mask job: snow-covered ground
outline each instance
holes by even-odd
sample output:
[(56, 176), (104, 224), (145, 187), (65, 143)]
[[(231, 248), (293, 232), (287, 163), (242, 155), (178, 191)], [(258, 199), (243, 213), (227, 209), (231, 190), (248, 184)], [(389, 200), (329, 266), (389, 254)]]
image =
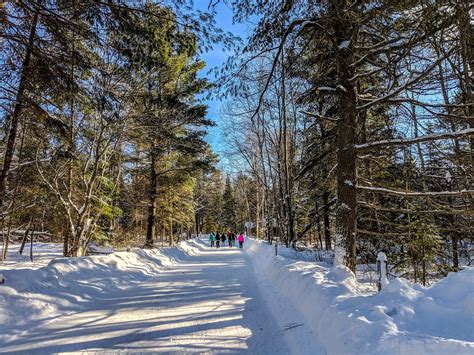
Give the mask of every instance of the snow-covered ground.
[(474, 268), (469, 267), (458, 273), (452, 273), (446, 278), (427, 288), (403, 279), (394, 279), (384, 291), (375, 294), (372, 285), (358, 282), (353, 274), (346, 267), (332, 267), (323, 262), (311, 262), (294, 260), (281, 256), (275, 257), (273, 247), (256, 241), (251, 241), (248, 251), (258, 270), (258, 276), (273, 290), (277, 290), (279, 300), (285, 300), (303, 315), (304, 321), (317, 336), (319, 343), (330, 354), (474, 354)]
[(200, 353), (243, 352), (255, 354), (348, 354), (371, 353), (397, 354), (474, 354), (474, 267), (454, 274), (428, 288), (412, 284), (403, 279), (393, 280), (389, 287), (381, 293), (374, 293), (373, 286), (359, 283), (346, 268), (331, 268), (323, 262), (308, 261), (290, 251), (281, 250), (282, 256), (274, 257), (274, 247), (257, 241), (248, 240), (243, 251), (229, 248), (211, 249), (203, 239), (181, 242), (178, 247), (159, 250), (135, 250), (108, 255), (70, 259), (60, 258), (61, 246), (48, 244), (34, 246), (36, 251), (43, 250), (33, 263), (17, 257), (0, 267), (0, 273), (6, 277), (6, 283), (0, 286), (0, 352), (42, 353), (111, 351), (144, 352), (196, 352)]
[[(8, 281), (0, 287), (0, 310), (3, 318), (0, 327), (0, 351), (34, 353), (93, 351), (170, 352), (237, 352), (282, 354), (301, 350), (288, 346), (283, 335), (292, 324), (275, 325), (273, 314), (260, 294), (250, 257), (246, 253), (236, 249), (210, 249), (200, 241), (182, 242), (179, 247), (160, 250), (137, 250), (115, 253), (109, 256), (97, 256), (74, 259), (57, 258), (45, 267), (38, 269), (13, 269), (5, 265), (1, 271)], [(301, 346), (315, 341), (313, 336), (308, 330), (294, 329), (299, 333), (306, 332), (306, 340)], [(304, 339), (304, 333), (298, 337)]]
[(25, 245), (22, 256), (19, 254), (20, 244), (10, 244), (8, 251), (9, 251), (7, 260), (3, 264), (0, 260), (0, 267), (11, 269), (24, 268), (33, 269), (37, 269), (48, 264), (53, 258), (57, 258), (63, 256), (63, 248), (62, 244), (54, 243), (34, 243), (33, 248), (33, 263), (30, 259), (30, 245), (29, 243)]
[[(310, 248), (306, 246), (298, 245), (298, 251), (292, 248), (288, 248), (283, 245), (279, 245), (278, 250), (278, 255), (285, 257), (283, 258), (303, 261), (318, 262), (322, 265), (326, 265), (320, 262), (332, 263), (333, 255), (333, 251), (329, 251)], [(357, 267), (356, 275), (359, 282), (371, 287), (374, 292), (377, 290), (377, 280), (378, 278), (375, 264), (358, 264)], [(391, 274), (396, 273), (392, 270), (390, 270)]]

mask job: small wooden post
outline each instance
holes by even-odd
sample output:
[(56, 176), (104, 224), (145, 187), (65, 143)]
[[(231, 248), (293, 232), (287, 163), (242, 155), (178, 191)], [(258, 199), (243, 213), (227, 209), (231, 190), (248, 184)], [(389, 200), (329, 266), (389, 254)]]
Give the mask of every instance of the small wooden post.
[(380, 291), (386, 287), (389, 283), (387, 275), (388, 273), (388, 264), (386, 255), (382, 252), (379, 252), (377, 256), (377, 264), (378, 282), (377, 287), (378, 285), (378, 291)]

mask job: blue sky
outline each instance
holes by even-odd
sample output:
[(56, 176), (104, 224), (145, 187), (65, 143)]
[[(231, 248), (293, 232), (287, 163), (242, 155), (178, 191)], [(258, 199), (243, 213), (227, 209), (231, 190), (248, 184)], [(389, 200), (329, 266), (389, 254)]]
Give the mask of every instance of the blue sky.
[[(220, 154), (223, 150), (225, 137), (222, 133), (221, 129), (220, 109), (224, 102), (216, 99), (205, 100), (209, 107), (207, 116), (215, 122), (218, 126), (210, 128), (206, 139), (213, 149), (215, 153)], [(226, 31), (245, 39), (251, 30), (249, 26), (244, 24), (233, 24), (232, 17), (232, 10), (225, 4), (221, 1), (216, 7), (216, 22), (219, 27)], [(222, 65), (232, 53), (226, 52), (220, 44), (216, 44), (211, 51), (202, 54), (201, 57), (206, 63), (206, 67), (201, 74), (208, 77), (212, 82), (214, 75), (208, 73), (212, 69)], [(206, 11), (210, 0), (197, 0), (194, 4), (195, 8)]]

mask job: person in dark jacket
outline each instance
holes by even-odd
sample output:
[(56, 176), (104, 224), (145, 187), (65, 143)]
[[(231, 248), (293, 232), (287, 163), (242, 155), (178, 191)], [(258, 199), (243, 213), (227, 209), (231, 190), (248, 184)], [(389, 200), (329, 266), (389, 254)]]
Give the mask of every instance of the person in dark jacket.
[(235, 238), (236, 240), (235, 233), (233, 232), (231, 232), (229, 238), (229, 247), (233, 247), (235, 244)]
[(220, 246), (221, 236), (218, 231), (216, 234), (215, 240), (216, 244), (216, 248), (219, 248)]
[(224, 231), (221, 235), (221, 240), (223, 247), (226, 240), (226, 235)]

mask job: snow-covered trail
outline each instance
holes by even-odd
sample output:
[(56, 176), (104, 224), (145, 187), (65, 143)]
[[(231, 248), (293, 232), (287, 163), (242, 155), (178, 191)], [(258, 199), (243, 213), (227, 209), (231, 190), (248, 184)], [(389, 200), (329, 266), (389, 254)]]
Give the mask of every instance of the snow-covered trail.
[[(198, 241), (199, 252), (168, 269), (138, 284), (134, 284), (124, 290), (117, 290), (105, 293), (99, 299), (85, 300), (80, 312), (64, 315), (35, 326), (18, 334), (15, 339), (5, 344), (0, 352), (48, 353), (57, 352), (91, 352), (98, 351), (206, 353), (237, 352), (257, 354), (289, 354), (298, 350), (308, 352), (315, 337), (298, 318), (288, 318), (291, 313), (270, 289), (262, 291), (257, 284), (259, 282), (249, 255), (244, 251), (226, 247), (217, 250), (209, 248), (203, 241)], [(299, 344), (286, 343), (296, 334)], [(310, 353), (320, 353), (314, 347)]]

